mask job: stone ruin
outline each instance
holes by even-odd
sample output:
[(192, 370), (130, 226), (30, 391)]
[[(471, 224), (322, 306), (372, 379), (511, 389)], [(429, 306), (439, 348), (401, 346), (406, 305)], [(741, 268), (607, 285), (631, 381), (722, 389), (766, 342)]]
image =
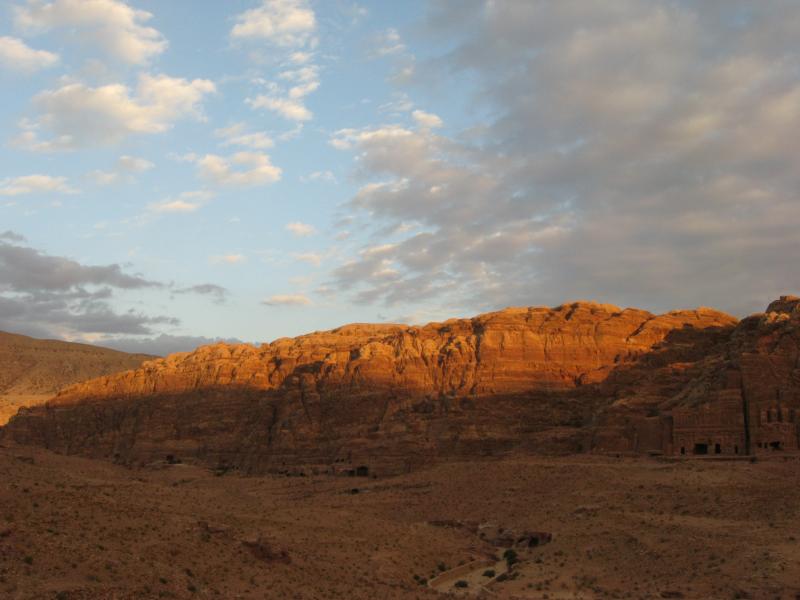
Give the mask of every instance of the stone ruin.
[(675, 409), (672, 414), (672, 440), (671, 455), (725, 455), (766, 454), (778, 451), (797, 452), (800, 448), (800, 408), (791, 407), (779, 402), (769, 403), (760, 403), (750, 406), (742, 400), (740, 393), (731, 391), (729, 395), (739, 394), (739, 398), (719, 401), (693, 408)]

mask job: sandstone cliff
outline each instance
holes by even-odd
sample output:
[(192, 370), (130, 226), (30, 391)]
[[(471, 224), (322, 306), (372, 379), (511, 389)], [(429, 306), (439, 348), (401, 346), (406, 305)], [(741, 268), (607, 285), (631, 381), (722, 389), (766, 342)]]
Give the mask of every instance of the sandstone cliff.
[(606, 379), (612, 369), (637, 359), (674, 331), (732, 327), (737, 320), (713, 309), (678, 311), (656, 316), (644, 311), (586, 302), (579, 302), (554, 308), (513, 308), (468, 319), (457, 319), (419, 327), (356, 324), (290, 339), (283, 339), (261, 346), (218, 344), (144, 363), (140, 369), (80, 383), (62, 391), (53, 402), (61, 405), (90, 398), (187, 392), (212, 387), (242, 387), (255, 390), (274, 390), (294, 387), (307, 388), (388, 389), (415, 395), (481, 396), (519, 393), (535, 390), (564, 390)]
[(659, 314), (579, 301), (553, 308), (518, 308), (418, 327), (395, 325), (351, 325), (260, 346), (219, 344), (145, 363), (140, 369), (83, 382), (66, 389), (44, 407), (33, 408), (13, 420), (4, 433), (17, 441), (44, 445), (59, 451), (115, 458), (123, 462), (145, 461), (170, 455), (259, 472), (308, 464), (327, 465), (364, 463), (376, 470), (397, 471), (438, 456), (489, 454), (517, 447), (540, 451), (581, 451), (596, 445), (596, 430), (616, 431), (602, 419), (615, 407), (641, 414), (641, 406), (658, 405), (680, 392), (695, 363), (730, 336), (738, 321), (710, 308)]

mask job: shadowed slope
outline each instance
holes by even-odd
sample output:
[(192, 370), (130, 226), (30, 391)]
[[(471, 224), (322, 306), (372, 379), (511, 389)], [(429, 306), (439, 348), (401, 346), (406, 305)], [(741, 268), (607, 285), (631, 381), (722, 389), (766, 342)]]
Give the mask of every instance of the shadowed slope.
[(40, 404), (55, 395), (57, 391), (65, 386), (91, 378), (138, 367), (144, 361), (153, 357), (147, 355), (131, 354), (94, 346), (53, 340), (40, 340), (20, 335), (0, 332), (0, 425), (4, 424), (22, 406)]

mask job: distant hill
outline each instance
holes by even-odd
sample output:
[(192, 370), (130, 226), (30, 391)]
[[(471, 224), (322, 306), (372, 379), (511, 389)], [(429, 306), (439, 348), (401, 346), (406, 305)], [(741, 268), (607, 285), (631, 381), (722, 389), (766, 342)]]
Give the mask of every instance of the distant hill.
[(136, 368), (154, 357), (142, 354), (131, 354), (90, 345), (52, 340), (41, 340), (0, 331), (0, 427), (21, 407), (40, 404), (54, 395), (63, 387), (88, 379)]

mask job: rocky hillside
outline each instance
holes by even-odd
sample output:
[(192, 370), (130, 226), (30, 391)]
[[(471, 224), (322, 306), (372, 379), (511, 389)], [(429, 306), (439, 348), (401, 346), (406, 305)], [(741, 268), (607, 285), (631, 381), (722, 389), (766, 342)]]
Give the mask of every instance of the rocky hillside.
[(144, 361), (154, 357), (144, 355), (134, 355), (89, 345), (50, 340), (41, 340), (0, 331), (0, 425), (5, 424), (20, 406), (40, 403), (52, 397), (63, 387), (88, 379), (138, 367)]
[(140, 369), (80, 383), (63, 390), (53, 403), (63, 405), (94, 398), (188, 392), (215, 387), (273, 390), (383, 389), (405, 394), (425, 396), (476, 397), (523, 393), (533, 390), (565, 390), (604, 380), (613, 369), (636, 360), (676, 330), (706, 330), (710, 328), (730, 328), (737, 323), (733, 317), (711, 309), (676, 311), (657, 316), (644, 311), (588, 302), (579, 302), (552, 308), (512, 308), (467, 319), (455, 319), (420, 327), (355, 324), (291, 339), (284, 338), (262, 346), (216, 344), (145, 363)]
[(36, 407), (15, 418), (3, 433), (20, 442), (40, 444), (56, 450), (131, 462), (162, 459), (167, 455), (256, 472), (308, 465), (329, 469), (363, 464), (374, 471), (396, 472), (440, 456), (492, 454), (519, 447), (548, 452), (579, 451), (593, 448), (598, 431), (615, 431), (616, 424), (602, 421), (610, 408), (666, 401), (679, 391), (710, 350), (725, 342), (738, 325), (735, 318), (708, 308), (662, 314), (579, 301), (554, 308), (518, 308), (418, 327), (395, 325), (352, 325), (260, 346), (218, 344), (148, 362), (139, 369), (86, 381), (65, 389), (45, 407)]

